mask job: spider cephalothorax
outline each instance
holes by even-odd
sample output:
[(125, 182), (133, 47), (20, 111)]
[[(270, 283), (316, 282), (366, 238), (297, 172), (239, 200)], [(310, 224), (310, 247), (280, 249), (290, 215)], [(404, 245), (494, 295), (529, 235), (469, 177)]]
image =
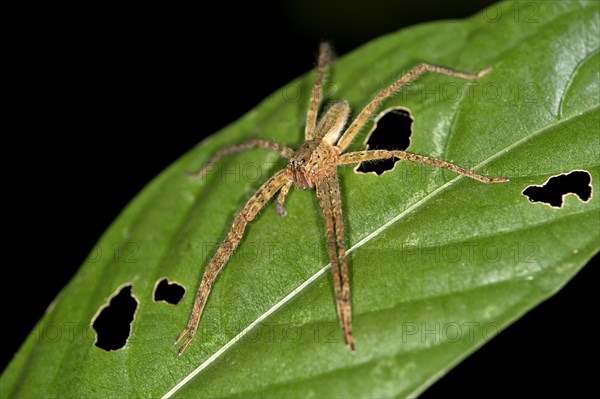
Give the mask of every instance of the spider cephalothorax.
[(288, 168), (288, 174), (292, 177), (294, 186), (301, 189), (307, 189), (314, 188), (319, 177), (327, 175), (335, 172), (335, 167), (337, 164), (339, 153), (336, 147), (324, 141), (319, 142), (313, 140), (303, 143), (299, 149), (294, 155), (290, 161)]
[(285, 199), (292, 186), (302, 189), (315, 189), (325, 222), (329, 256), (331, 263), (337, 311), (344, 340), (350, 349), (354, 351), (354, 339), (352, 333), (352, 320), (348, 266), (346, 257), (340, 188), (336, 170), (338, 166), (382, 159), (396, 158), (447, 169), (485, 183), (505, 182), (508, 178), (489, 178), (442, 160), (395, 150), (372, 150), (344, 153), (356, 135), (374, 113), (381, 102), (405, 85), (425, 72), (432, 72), (470, 80), (482, 77), (492, 69), (487, 68), (476, 74), (467, 74), (428, 64), (420, 64), (380, 92), (363, 109), (349, 126), (344, 130), (350, 112), (348, 103), (344, 101), (336, 102), (327, 109), (316, 124), (325, 69), (331, 57), (328, 44), (322, 44), (320, 48), (316, 78), (312, 91), (306, 118), (305, 141), (297, 151), (279, 143), (262, 139), (254, 139), (220, 150), (209, 161), (195, 176), (204, 176), (222, 156), (250, 148), (263, 148), (276, 153), (290, 161), (286, 168), (276, 173), (260, 187), (234, 219), (231, 229), (205, 269), (188, 323), (176, 339), (176, 343), (189, 333), (178, 353), (182, 354), (195, 335), (207, 299), (216, 278), (241, 240), (247, 225), (270, 199), (278, 193), (275, 210), (278, 215), (285, 216), (287, 212), (284, 206)]

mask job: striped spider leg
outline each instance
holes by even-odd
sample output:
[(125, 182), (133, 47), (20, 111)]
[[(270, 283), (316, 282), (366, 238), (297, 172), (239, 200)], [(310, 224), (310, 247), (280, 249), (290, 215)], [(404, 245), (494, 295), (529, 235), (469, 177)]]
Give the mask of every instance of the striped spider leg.
[(384, 150), (372, 150), (344, 153), (351, 142), (377, 109), (381, 102), (424, 73), (429, 72), (470, 80), (478, 79), (488, 73), (492, 68), (485, 69), (476, 74), (468, 74), (428, 64), (420, 64), (377, 94), (363, 109), (344, 131), (350, 111), (348, 103), (344, 101), (334, 103), (318, 119), (318, 111), (321, 100), (325, 71), (331, 59), (330, 47), (324, 42), (320, 47), (315, 83), (312, 88), (306, 119), (305, 140), (297, 151), (278, 143), (269, 140), (255, 139), (223, 149), (215, 154), (203, 169), (191, 176), (200, 177), (205, 175), (221, 157), (251, 148), (264, 148), (289, 160), (288, 166), (268, 179), (248, 201), (242, 210), (235, 218), (227, 235), (205, 269), (188, 323), (175, 340), (176, 344), (186, 337), (178, 353), (182, 354), (195, 336), (203, 310), (215, 280), (242, 239), (246, 226), (268, 202), (278, 193), (275, 210), (278, 215), (284, 217), (287, 213), (284, 205), (286, 196), (292, 186), (301, 189), (316, 189), (316, 194), (324, 219), (338, 316), (344, 341), (353, 352), (355, 347), (352, 331), (352, 321), (348, 265), (346, 251), (340, 186), (337, 174), (337, 166), (394, 157), (405, 160), (443, 168), (485, 183), (506, 182), (507, 178), (489, 178), (447, 162), (433, 158), (400, 151)]

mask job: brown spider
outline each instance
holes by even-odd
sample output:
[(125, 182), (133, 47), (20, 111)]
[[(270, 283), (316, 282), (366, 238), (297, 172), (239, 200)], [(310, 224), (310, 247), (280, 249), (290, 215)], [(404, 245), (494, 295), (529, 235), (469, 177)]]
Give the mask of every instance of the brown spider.
[(447, 169), (485, 183), (506, 182), (507, 178), (489, 178), (441, 160), (396, 150), (373, 150), (343, 153), (357, 134), (376, 110), (382, 101), (425, 72), (432, 72), (470, 80), (479, 78), (490, 72), (492, 68), (487, 68), (474, 75), (460, 72), (428, 64), (420, 64), (377, 94), (374, 98), (359, 114), (344, 132), (350, 105), (345, 101), (335, 102), (316, 123), (321, 96), (325, 69), (330, 61), (330, 47), (325, 43), (320, 45), (316, 78), (310, 97), (305, 130), (305, 141), (297, 151), (276, 142), (260, 139), (254, 139), (218, 151), (200, 171), (191, 176), (203, 177), (222, 156), (251, 148), (265, 148), (291, 161), (286, 168), (276, 173), (261, 186), (235, 218), (228, 234), (205, 269), (188, 323), (175, 340), (176, 344), (189, 333), (178, 352), (180, 356), (194, 337), (205, 305), (215, 279), (242, 239), (246, 226), (279, 190), (275, 210), (278, 215), (284, 217), (287, 213), (283, 203), (292, 185), (301, 189), (316, 189), (317, 198), (324, 216), (338, 315), (344, 340), (351, 350), (355, 348), (352, 333), (350, 290), (343, 225), (340, 189), (336, 166), (383, 159), (397, 158)]

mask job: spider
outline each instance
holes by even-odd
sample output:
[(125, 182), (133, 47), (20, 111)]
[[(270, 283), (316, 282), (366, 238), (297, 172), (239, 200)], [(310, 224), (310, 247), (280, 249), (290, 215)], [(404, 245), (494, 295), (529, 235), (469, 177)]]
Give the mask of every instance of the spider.
[(241, 240), (247, 225), (277, 192), (275, 211), (281, 217), (286, 216), (285, 199), (292, 186), (301, 189), (316, 189), (316, 194), (324, 219), (338, 316), (345, 344), (354, 352), (355, 346), (352, 331), (352, 321), (348, 265), (346, 255), (340, 186), (337, 174), (337, 166), (393, 158), (444, 168), (484, 183), (495, 183), (509, 181), (506, 177), (490, 178), (442, 160), (397, 150), (372, 150), (352, 152), (344, 152), (357, 134), (377, 109), (381, 102), (424, 73), (431, 72), (474, 81), (490, 72), (492, 68), (486, 68), (475, 74), (469, 74), (425, 63), (419, 64), (390, 85), (379, 92), (362, 110), (350, 125), (344, 130), (350, 111), (348, 103), (344, 101), (335, 102), (318, 119), (318, 110), (322, 95), (322, 89), (325, 72), (331, 60), (331, 51), (328, 43), (322, 43), (319, 49), (316, 76), (312, 89), (307, 112), (305, 130), (305, 140), (296, 151), (277, 142), (260, 139), (254, 139), (219, 150), (201, 170), (190, 175), (194, 177), (203, 177), (223, 156), (252, 148), (262, 148), (273, 152), (289, 160), (287, 167), (271, 176), (248, 201), (242, 210), (237, 214), (227, 235), (205, 269), (188, 323), (175, 340), (175, 344), (188, 335), (177, 354), (182, 354), (195, 336), (202, 313), (214, 282)]

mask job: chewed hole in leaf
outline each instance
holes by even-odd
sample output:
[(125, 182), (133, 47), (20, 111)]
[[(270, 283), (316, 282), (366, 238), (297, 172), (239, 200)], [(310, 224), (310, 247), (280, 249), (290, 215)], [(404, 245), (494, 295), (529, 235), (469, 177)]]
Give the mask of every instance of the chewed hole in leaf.
[(588, 203), (592, 196), (591, 174), (586, 171), (574, 171), (551, 177), (542, 185), (532, 185), (527, 187), (523, 192), (530, 202), (535, 203), (543, 203), (552, 207), (558, 208), (562, 208), (566, 196), (571, 194), (576, 196), (581, 202)]
[[(399, 150), (405, 150), (409, 147), (412, 131), (412, 127), (414, 120), (409, 110), (401, 107), (394, 107), (386, 110), (381, 113), (375, 118), (374, 125), (365, 142), (366, 149)], [(361, 173), (375, 172), (378, 176), (385, 172), (393, 169), (395, 164), (398, 160), (396, 157), (391, 159), (360, 163), (355, 171)]]
[(155, 302), (163, 301), (168, 303), (172, 305), (177, 305), (181, 300), (184, 296), (185, 292), (185, 288), (179, 284), (174, 282), (170, 283), (166, 277), (161, 279), (156, 282), (153, 297)]
[(116, 295), (111, 296), (108, 305), (103, 305), (99, 310), (93, 321), (92, 326), (96, 333), (96, 346), (107, 351), (113, 351), (123, 348), (126, 344), (131, 331), (131, 326), (138, 304), (137, 300), (132, 294), (132, 285), (126, 285), (118, 290)]

